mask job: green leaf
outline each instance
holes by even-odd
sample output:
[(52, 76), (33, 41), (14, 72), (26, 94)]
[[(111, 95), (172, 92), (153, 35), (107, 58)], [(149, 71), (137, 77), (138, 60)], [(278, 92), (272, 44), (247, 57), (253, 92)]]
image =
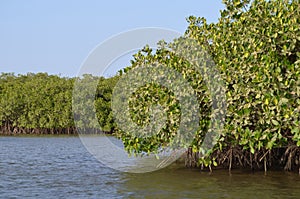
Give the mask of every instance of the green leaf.
[(280, 125), (279, 124), (279, 122), (277, 120), (273, 119), (270, 121), (276, 126)]
[(255, 149), (254, 148), (250, 146), (250, 151), (253, 155), (255, 153)]
[(213, 161), (213, 164), (215, 167), (218, 166), (217, 162), (215, 161)]
[(291, 132), (291, 133), (296, 134), (298, 134), (300, 131), (299, 127), (296, 127), (292, 129)]

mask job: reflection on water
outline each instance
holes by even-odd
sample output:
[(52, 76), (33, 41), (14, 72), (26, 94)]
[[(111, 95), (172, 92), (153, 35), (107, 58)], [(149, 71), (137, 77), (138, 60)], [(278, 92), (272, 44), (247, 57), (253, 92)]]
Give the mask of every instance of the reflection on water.
[(300, 178), (297, 174), (278, 172), (270, 172), (266, 175), (262, 172), (253, 173), (248, 171), (235, 171), (231, 172), (231, 176), (227, 171), (222, 170), (214, 171), (211, 174), (207, 172), (199, 172), (199, 170), (182, 168), (171, 167), (159, 171), (142, 175), (130, 174), (127, 173), (123, 178), (125, 182), (121, 189), (124, 193), (128, 190), (132, 191), (127, 196), (142, 196), (148, 198), (250, 198), (300, 198)]
[(120, 171), (130, 172), (137, 173), (142, 173), (154, 171), (165, 167), (169, 165), (175, 161), (184, 153), (185, 149), (170, 150), (172, 149), (166, 149), (157, 154), (150, 153), (149, 155), (139, 156), (129, 156), (127, 152), (124, 149), (122, 142), (114, 137), (110, 136), (91, 136), (81, 135), (80, 138), (82, 142), (89, 152), (98, 160), (106, 166)]
[(36, 198), (299, 198), (300, 194), (300, 178), (298, 174), (281, 172), (268, 172), (266, 176), (261, 172), (252, 173), (248, 171), (233, 171), (230, 176), (228, 171), (215, 171), (211, 174), (193, 169), (187, 169), (177, 165), (172, 165), (167, 168), (153, 172), (141, 174), (123, 173), (109, 168), (105, 166), (88, 153), (81, 143), (79, 138), (75, 137), (55, 137), (47, 138), (37, 137), (33, 138), (9, 137), (0, 137), (0, 198), (23, 198), (27, 197)]

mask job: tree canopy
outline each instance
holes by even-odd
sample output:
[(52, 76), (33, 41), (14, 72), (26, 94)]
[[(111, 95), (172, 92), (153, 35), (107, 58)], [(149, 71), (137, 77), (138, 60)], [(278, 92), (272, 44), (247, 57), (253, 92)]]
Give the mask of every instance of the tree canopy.
[[(114, 125), (111, 114), (110, 103), (111, 93), (117, 77), (107, 78), (99, 77), (95, 77), (91, 75), (86, 75), (80, 78), (67, 78), (54, 75), (49, 75), (46, 73), (36, 73), (38, 74), (29, 73), (25, 75), (15, 75), (12, 73), (2, 73), (0, 76), (0, 114), (1, 134), (11, 134), (15, 135), (20, 134), (77, 134), (76, 128), (88, 130), (94, 133), (103, 132), (112, 132)], [(97, 110), (97, 120), (80, 121), (75, 128), (72, 102), (73, 89), (75, 80), (89, 83), (90, 78), (95, 78), (99, 81), (93, 102)], [(79, 92), (81, 98), (85, 98), (87, 94), (83, 86)], [(85, 108), (84, 103), (87, 102), (83, 100), (78, 104), (77, 109)], [(95, 128), (95, 122), (99, 123), (102, 129)]]
[[(220, 164), (225, 161), (231, 166), (233, 160), (238, 165), (249, 165), (253, 167), (254, 161), (258, 165), (264, 162), (266, 168), (266, 158), (270, 157), (269, 165), (273, 162), (271, 153), (283, 154), (274, 150), (284, 147), (287, 159), (286, 169), (290, 169), (295, 164), (299, 165), (300, 127), (300, 67), (300, 7), (299, 0), (268, 1), (264, 0), (243, 1), (237, 0), (224, 1), (226, 8), (221, 11), (221, 16), (217, 23), (207, 23), (205, 18), (190, 16), (187, 20), (189, 25), (183, 38), (191, 38), (196, 40), (200, 46), (210, 54), (225, 84), (227, 109), (224, 127), (218, 142), (211, 151), (197, 160), (199, 164), (207, 166)], [(145, 63), (152, 63), (157, 62), (176, 69), (189, 81), (197, 93), (199, 106), (201, 113), (200, 128), (195, 134), (195, 139), (191, 146), (193, 153), (200, 154), (202, 141), (210, 125), (212, 100), (207, 92), (207, 88), (198, 73), (190, 69), (190, 62), (173, 53), (177, 40), (168, 44), (164, 43), (155, 52), (147, 46), (136, 54), (131, 66), (125, 70), (125, 74)], [(162, 129), (157, 135), (143, 139), (139, 139), (128, 132), (118, 132), (129, 152), (134, 153), (140, 153), (158, 150), (170, 141), (170, 136), (178, 130), (178, 119), (168, 118), (168, 124), (172, 121), (171, 125), (167, 125), (167, 129)], [(146, 118), (141, 123), (149, 121), (147, 117), (149, 104), (155, 102), (156, 97), (148, 98), (149, 93), (155, 93), (160, 90), (159, 97), (164, 98), (164, 102), (168, 102), (167, 113), (175, 116), (180, 109), (176, 104), (176, 100), (169, 100), (164, 96), (169, 92), (154, 85), (148, 85), (137, 95), (132, 95), (132, 103), (139, 102), (139, 106), (135, 105), (132, 110), (133, 118)], [(293, 161), (287, 154), (293, 154)], [(140, 111), (136, 111), (137, 106)]]

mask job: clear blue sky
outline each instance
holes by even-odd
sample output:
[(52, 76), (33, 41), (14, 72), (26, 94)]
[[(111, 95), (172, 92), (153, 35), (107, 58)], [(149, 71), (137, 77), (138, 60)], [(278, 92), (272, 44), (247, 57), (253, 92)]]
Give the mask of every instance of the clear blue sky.
[(104, 1), (88, 0), (84, 1), (72, 0), (6, 0), (8, 1), (1, 0), (0, 5), (0, 72), (14, 72), (17, 74), (31, 72), (47, 72), (51, 74), (60, 74), (63, 76), (75, 76), (79, 70), (80, 66), (91, 50), (100, 43), (111, 36), (127, 30), (144, 27), (158, 27), (172, 29), (184, 33), (187, 26), (186, 17), (192, 15), (205, 17), (210, 22), (216, 22), (220, 15), (219, 10), (223, 9), (222, 0), (175, 0), (171, 1), (163, 0), (151, 0), (145, 1), (141, 0), (115, 1), (117, 0)]

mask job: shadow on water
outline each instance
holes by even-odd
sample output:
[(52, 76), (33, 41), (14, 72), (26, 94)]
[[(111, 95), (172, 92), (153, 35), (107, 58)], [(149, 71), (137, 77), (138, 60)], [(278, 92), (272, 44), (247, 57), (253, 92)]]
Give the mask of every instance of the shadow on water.
[(197, 169), (189, 169), (176, 165), (172, 165), (167, 168), (152, 173), (138, 174), (126, 173), (123, 177), (125, 182), (119, 191), (120, 194), (124, 194), (130, 198), (212, 198), (283, 198), (300, 198), (300, 175), (293, 173), (287, 173), (280, 171), (270, 171), (265, 176), (264, 172), (254, 172), (239, 170), (235, 170), (230, 173), (225, 170), (216, 170), (212, 173), (206, 172), (202, 172)]

